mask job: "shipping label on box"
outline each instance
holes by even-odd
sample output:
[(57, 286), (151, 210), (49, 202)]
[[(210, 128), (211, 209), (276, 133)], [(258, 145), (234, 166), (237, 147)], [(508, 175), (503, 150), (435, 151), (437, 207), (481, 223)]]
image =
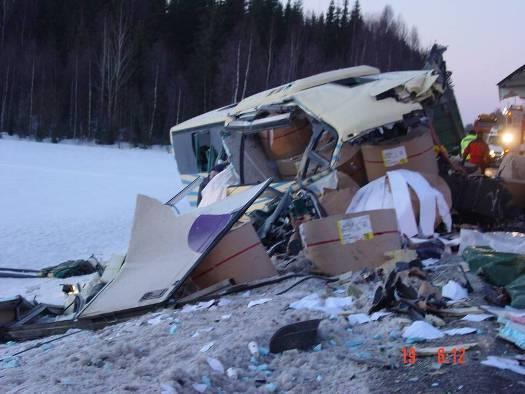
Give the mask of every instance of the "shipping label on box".
[(386, 149), (382, 151), (382, 155), (384, 166), (388, 168), (398, 165), (407, 164), (408, 162), (408, 158), (405, 146), (400, 146), (390, 149)]
[(351, 244), (360, 240), (368, 240), (373, 239), (374, 235), (369, 215), (362, 216), (356, 217), (340, 220), (337, 223), (339, 238), (342, 245)]

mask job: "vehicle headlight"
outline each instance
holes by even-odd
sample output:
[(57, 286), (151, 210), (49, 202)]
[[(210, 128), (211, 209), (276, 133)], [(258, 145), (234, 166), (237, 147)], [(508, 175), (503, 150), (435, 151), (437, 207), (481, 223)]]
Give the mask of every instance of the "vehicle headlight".
[(512, 142), (514, 138), (513, 134), (509, 132), (507, 132), (502, 135), (501, 139), (503, 143), (508, 145), (508, 144), (512, 143)]
[(490, 156), (490, 157), (494, 158), (496, 155), (494, 150), (490, 150), (489, 154)]

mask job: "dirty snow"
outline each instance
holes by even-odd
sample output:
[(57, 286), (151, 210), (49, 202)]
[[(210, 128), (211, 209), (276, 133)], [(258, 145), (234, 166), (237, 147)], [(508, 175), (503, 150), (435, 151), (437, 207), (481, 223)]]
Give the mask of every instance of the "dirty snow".
[[(180, 310), (164, 309), (94, 332), (84, 331), (32, 349), (15, 357), (11, 355), (54, 337), (20, 343), (0, 344), (0, 386), (3, 392), (88, 392), (93, 393), (124, 392), (159, 393), (163, 392), (194, 393), (202, 390), (206, 393), (228, 392), (324, 392), (328, 393), (343, 392), (364, 393), (369, 372), (366, 364), (351, 361), (358, 358), (378, 357), (388, 362), (398, 362), (401, 343), (393, 343), (391, 334), (400, 324), (394, 319), (368, 323), (375, 325), (374, 338), (369, 334), (371, 327), (349, 330), (344, 316), (330, 318), (322, 311), (299, 310), (290, 309), (288, 305), (315, 291), (325, 297), (332, 294), (321, 280), (304, 282), (278, 298), (274, 295), (294, 283), (295, 279), (290, 279), (280, 284), (252, 291), (250, 295), (236, 294), (228, 296), (229, 303), (199, 309), (184, 313)], [(309, 351), (290, 350), (280, 354), (270, 354), (268, 350), (270, 337), (281, 326), (303, 320), (325, 318), (320, 324), (318, 345)], [(270, 297), (272, 301), (249, 308), (247, 303)], [(259, 350), (253, 354), (248, 345), (254, 341)], [(221, 319), (224, 314), (231, 314), (231, 319)]]

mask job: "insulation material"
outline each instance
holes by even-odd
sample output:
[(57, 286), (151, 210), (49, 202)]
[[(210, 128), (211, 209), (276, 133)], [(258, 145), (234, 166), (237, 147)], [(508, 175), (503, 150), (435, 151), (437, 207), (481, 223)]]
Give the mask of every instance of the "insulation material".
[[(359, 190), (354, 197), (346, 212), (353, 213), (378, 209), (395, 209), (398, 222), (402, 233), (410, 237), (421, 235), (427, 237), (433, 235), (437, 216), (441, 217), (449, 232), (452, 224), (449, 207), (445, 198), (439, 190), (431, 186), (424, 176), (416, 172), (405, 170), (388, 171), (386, 176), (376, 179)], [(409, 187), (414, 191), (419, 203), (419, 215), (415, 211), (410, 195)], [(419, 224), (415, 219), (419, 217)]]
[(269, 185), (269, 180), (244, 191), (233, 195), (221, 201), (206, 207), (195, 209), (183, 215), (176, 216), (171, 208), (154, 199), (141, 195), (137, 196), (137, 204), (127, 256), (124, 264), (115, 279), (106, 285), (79, 314), (79, 318), (86, 318), (140, 308), (161, 303), (166, 301), (246, 210), (264, 190)]

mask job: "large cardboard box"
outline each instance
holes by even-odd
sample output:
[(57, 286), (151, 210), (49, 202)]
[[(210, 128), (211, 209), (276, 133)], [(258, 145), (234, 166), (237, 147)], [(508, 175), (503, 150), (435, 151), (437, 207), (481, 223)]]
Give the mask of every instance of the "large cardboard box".
[(418, 130), (413, 132), (406, 136), (394, 139), (375, 145), (365, 145), (361, 146), (367, 176), (369, 181), (376, 179), (383, 176), (389, 171), (402, 168), (428, 174), (433, 174), (437, 175), (439, 171), (434, 152), (434, 146), (432, 137), (429, 131)]
[(352, 199), (359, 189), (359, 185), (348, 175), (339, 171), (337, 173), (338, 181), (338, 185), (337, 189), (324, 189), (323, 195), (320, 197), (319, 201), (328, 216), (336, 215), (345, 213), (352, 200)]
[(269, 159), (278, 160), (289, 158), (303, 153), (309, 142), (312, 134), (311, 124), (305, 119), (303, 120), (297, 120), (288, 127), (278, 128), (262, 131), (258, 133), (262, 145)]
[(368, 181), (361, 148), (359, 145), (352, 145), (348, 142), (343, 144), (339, 154), (339, 158), (336, 164), (336, 169), (350, 176), (355, 182), (361, 186), (364, 186)]
[(251, 223), (246, 223), (232, 230), (216, 245), (204, 260), (200, 263), (191, 276), (192, 281), (201, 288), (207, 287), (226, 279), (233, 279), (237, 283), (242, 283), (273, 276), (278, 273), (275, 269)]
[(391, 209), (360, 212), (355, 214), (337, 215), (315, 220), (305, 223), (300, 226), (301, 239), (305, 248), (305, 254), (320, 271), (330, 275), (336, 275), (346, 272), (366, 268), (375, 268), (381, 265), (386, 261), (385, 252), (401, 248), (401, 239), (398, 229), (395, 211)]

